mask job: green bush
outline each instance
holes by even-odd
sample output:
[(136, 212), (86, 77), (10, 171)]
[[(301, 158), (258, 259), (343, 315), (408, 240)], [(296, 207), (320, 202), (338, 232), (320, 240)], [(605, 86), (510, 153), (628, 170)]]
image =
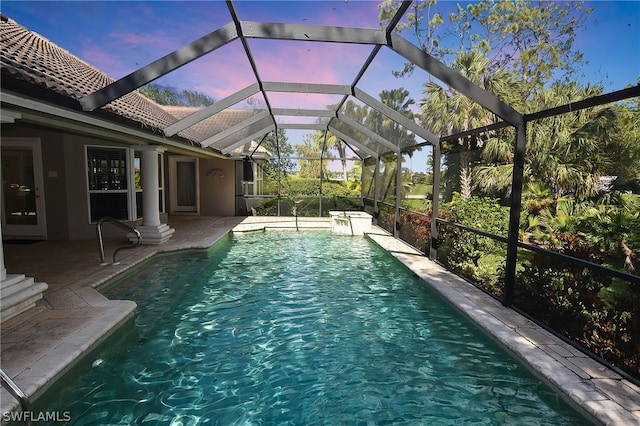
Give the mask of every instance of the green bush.
[(517, 272), (514, 305), (521, 309), (560, 333), (588, 348), (606, 360), (635, 377), (640, 379), (640, 288), (637, 284), (597, 273), (585, 267), (566, 262), (541, 253), (522, 255)]
[(291, 177), (284, 180), (283, 179), (281, 192), (283, 196), (317, 196), (320, 192), (320, 181), (316, 178), (299, 178)]
[[(282, 196), (316, 196), (320, 194), (320, 181), (316, 178), (303, 178), (291, 177), (283, 181), (282, 186)], [(346, 182), (338, 181), (322, 181), (322, 193), (323, 197), (330, 197), (334, 196), (341, 197), (360, 196), (360, 192), (354, 189), (350, 189)]]
[[(506, 256), (506, 245), (498, 240), (483, 236), (446, 224), (441, 224), (439, 228), (438, 243), (438, 260), (453, 270), (467, 277), (496, 296), (500, 296), (502, 292), (502, 285), (499, 279), (499, 269), (503, 267)], [(506, 236), (508, 231), (508, 208), (499, 205), (497, 200), (489, 198), (471, 197), (465, 200), (455, 193), (451, 203), (443, 204), (439, 216), (448, 221), (501, 236)]]

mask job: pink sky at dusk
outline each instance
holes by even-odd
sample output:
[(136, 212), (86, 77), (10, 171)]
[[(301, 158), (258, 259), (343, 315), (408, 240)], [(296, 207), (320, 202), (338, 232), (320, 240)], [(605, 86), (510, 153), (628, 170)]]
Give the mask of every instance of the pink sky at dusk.
[[(4, 0), (1, 5), (4, 14), (30, 29), (39, 33), (114, 78), (120, 78), (231, 22), (232, 18), (224, 1), (34, 1)], [(586, 82), (598, 83), (604, 80), (606, 90), (618, 90), (636, 81), (640, 73), (640, 56), (637, 46), (640, 23), (640, 2), (610, 1), (587, 3), (595, 8), (595, 18), (599, 21), (594, 30), (581, 32), (575, 43), (584, 53), (590, 64), (581, 71)], [(248, 41), (262, 81), (285, 81), (332, 84), (351, 84), (373, 47), (346, 44), (252, 39)], [(241, 21), (280, 22), (296, 24), (378, 28), (379, 1), (356, 0), (322, 1), (259, 1), (237, 0), (233, 3)], [(154, 82), (180, 90), (185, 89), (198, 91), (218, 100), (253, 84), (256, 80), (240, 42), (236, 40)], [(383, 90), (406, 88), (418, 106), (423, 87), (430, 75), (420, 69), (400, 80), (391, 73), (402, 68), (405, 60), (385, 46), (357, 86), (375, 98)], [(274, 103), (299, 103), (289, 94), (269, 94)], [(454, 1), (440, 1), (434, 7), (444, 14), (456, 5)], [(329, 95), (306, 108), (319, 108), (335, 102)], [(402, 35), (411, 38), (410, 30)]]

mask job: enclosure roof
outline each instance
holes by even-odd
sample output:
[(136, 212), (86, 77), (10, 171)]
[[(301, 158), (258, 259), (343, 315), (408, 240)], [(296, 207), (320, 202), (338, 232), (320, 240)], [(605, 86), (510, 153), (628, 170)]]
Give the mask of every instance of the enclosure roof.
[[(212, 31), (168, 52), (156, 53), (153, 60), (117, 79), (113, 78), (44, 38), (3, 17), (1, 39), (3, 74), (43, 87), (75, 101), (75, 107), (88, 112), (109, 112), (136, 122), (169, 138), (176, 137), (228, 156), (247, 151), (266, 135), (279, 129), (298, 129), (329, 132), (346, 143), (360, 158), (376, 157), (385, 153), (398, 152), (419, 143), (439, 144), (439, 136), (421, 126), (411, 114), (384, 103), (375, 92), (390, 88), (372, 85), (368, 76), (373, 68), (383, 65), (389, 55), (411, 62), (441, 83), (460, 92), (495, 114), (498, 119), (515, 126), (523, 122), (522, 115), (492, 94), (476, 85), (393, 31), (411, 5), (411, 1), (404, 1), (395, 16), (384, 26), (379, 25), (378, 16), (351, 16), (347, 13), (336, 13), (336, 21), (329, 23), (306, 23), (315, 20), (313, 16), (294, 22), (263, 22), (251, 20), (256, 13), (243, 2), (208, 2), (211, 8), (220, 8), (212, 21)], [(217, 93), (210, 96), (214, 103), (197, 108), (163, 107), (142, 95), (136, 90), (150, 83), (162, 85), (177, 78), (186, 90), (191, 90), (190, 78), (204, 73), (213, 81), (225, 76), (229, 91), (222, 97)], [(400, 136), (388, 135), (349, 108), (348, 103), (379, 117), (375, 123), (394, 122)], [(351, 67), (351, 78), (330, 78), (314, 70), (326, 64), (332, 66)], [(282, 63), (285, 53), (297, 52), (301, 59), (295, 64)], [(294, 73), (292, 67), (304, 67), (306, 58), (312, 67), (304, 74)], [(345, 11), (359, 11), (361, 7), (345, 3)], [(223, 71), (229, 62), (235, 75)], [(330, 1), (335, 11), (343, 3)], [(318, 9), (326, 3), (318, 2)]]

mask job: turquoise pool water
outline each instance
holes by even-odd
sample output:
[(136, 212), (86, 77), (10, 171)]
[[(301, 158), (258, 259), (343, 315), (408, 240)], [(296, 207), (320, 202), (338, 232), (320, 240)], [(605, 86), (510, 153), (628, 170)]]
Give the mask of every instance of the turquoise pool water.
[(365, 238), (338, 236), (323, 232), (272, 232), (231, 236), (205, 252), (187, 252), (158, 256), (103, 291), (108, 297), (133, 299), (139, 304), (133, 325), (92, 353), (36, 403), (37, 410), (69, 412), (73, 424), (260, 425), (366, 424), (485, 425), (584, 425), (586, 421), (551, 390), (383, 250)]

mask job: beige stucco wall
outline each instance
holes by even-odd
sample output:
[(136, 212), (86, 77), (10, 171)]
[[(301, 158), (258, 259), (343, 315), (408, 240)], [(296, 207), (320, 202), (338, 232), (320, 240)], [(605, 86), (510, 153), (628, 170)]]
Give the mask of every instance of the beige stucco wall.
[(2, 126), (2, 138), (40, 138), (42, 158), (43, 182), (44, 187), (39, 190), (44, 194), (45, 204), (45, 212), (47, 228), (47, 238), (54, 240), (68, 239), (67, 205), (68, 201), (65, 184), (66, 176), (63, 140), (63, 132), (40, 128), (33, 128), (18, 124)]
[[(130, 145), (114, 141), (61, 130), (54, 130), (17, 123), (2, 126), (2, 137), (37, 137), (41, 139), (46, 217), (47, 221), (47, 238), (53, 240), (83, 240), (96, 238), (96, 229), (95, 224), (90, 223), (85, 160), (85, 147), (89, 145), (125, 147)], [(236, 173), (234, 160), (199, 158), (200, 215), (209, 216), (235, 216), (235, 181)], [(168, 155), (165, 155), (165, 184), (166, 210), (169, 210), (170, 203)], [(106, 236), (121, 230), (107, 226), (102, 230)], [(166, 223), (168, 218), (166, 212), (160, 216), (162, 222)], [(211, 172), (212, 169), (218, 169), (223, 172)]]
[[(47, 227), (47, 238), (51, 240), (80, 240), (96, 238), (96, 226), (90, 222), (88, 207), (88, 196), (86, 179), (85, 150), (85, 145), (116, 146), (123, 147), (127, 145), (107, 140), (54, 129), (50, 129), (17, 123), (2, 126), (2, 138), (40, 138), (41, 144), (46, 223)], [(105, 227), (105, 235), (109, 235), (114, 232), (123, 232)]]
[[(232, 160), (220, 159), (200, 159), (199, 170), (200, 200), (200, 214), (204, 216), (233, 216), (236, 214), (235, 209), (235, 162)], [(220, 176), (220, 174), (215, 168), (223, 171), (224, 176)]]

